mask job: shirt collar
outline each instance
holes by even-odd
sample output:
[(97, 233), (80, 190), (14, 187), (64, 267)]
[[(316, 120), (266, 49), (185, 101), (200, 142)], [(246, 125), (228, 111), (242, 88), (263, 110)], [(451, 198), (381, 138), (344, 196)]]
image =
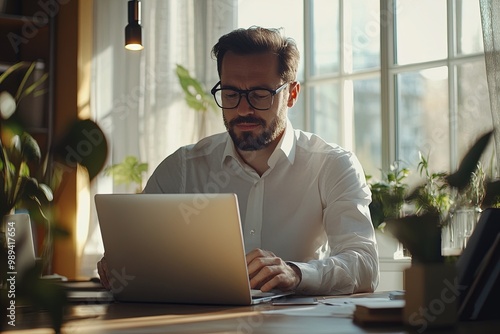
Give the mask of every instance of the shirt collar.
[[(287, 158), (291, 165), (294, 163), (295, 155), (295, 149), (296, 143), (293, 126), (288, 118), (284, 134), (282, 137), (275, 150), (270, 157), (268, 161), (270, 167), (273, 167), (277, 162), (280, 156), (280, 152)], [(227, 158), (230, 157), (241, 163), (241, 159), (235, 148), (234, 143), (228, 133), (225, 147), (221, 162), (221, 166), (222, 168)]]
[(291, 123), (287, 118), (287, 122), (284, 134), (282, 137), (275, 150), (270, 157), (268, 161), (270, 167), (273, 167), (277, 162), (280, 156), (280, 152), (287, 158), (291, 165), (294, 163), (295, 155), (295, 143), (296, 145), (295, 136), (295, 132)]
[(223, 168), (225, 163), (230, 163), (232, 157), (232, 161), (236, 161), (240, 163), (241, 165), (242, 161), (241, 158), (237, 152), (235, 148), (234, 143), (230, 135), (226, 131), (226, 142), (224, 151), (222, 157), (221, 164), (221, 168)]

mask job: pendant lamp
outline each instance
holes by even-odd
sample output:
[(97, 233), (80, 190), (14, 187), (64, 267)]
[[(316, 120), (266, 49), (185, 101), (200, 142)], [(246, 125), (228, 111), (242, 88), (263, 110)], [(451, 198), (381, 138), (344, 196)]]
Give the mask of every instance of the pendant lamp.
[(140, 2), (137, 0), (128, 0), (128, 24), (125, 29), (125, 48), (129, 50), (143, 50), (142, 39), (142, 28), (140, 24), (140, 15), (141, 17), (140, 8)]

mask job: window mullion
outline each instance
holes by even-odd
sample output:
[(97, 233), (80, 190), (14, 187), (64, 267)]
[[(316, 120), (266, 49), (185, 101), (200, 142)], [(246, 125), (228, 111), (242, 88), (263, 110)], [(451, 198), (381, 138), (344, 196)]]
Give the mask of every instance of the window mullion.
[(346, 75), (345, 52), (346, 40), (345, 35), (346, 31), (345, 26), (346, 22), (344, 8), (344, 1), (342, 0), (339, 3), (339, 36), (341, 48), (339, 50), (340, 73), (339, 96), (339, 105), (341, 111), (339, 115), (340, 127), (341, 132), (340, 136), (341, 140), (341, 145), (351, 150), (353, 149), (353, 114), (352, 105), (349, 101), (353, 98), (346, 95), (350, 93), (353, 95), (352, 88), (346, 87)]
[(380, 39), (381, 91), (381, 95), (382, 139), (382, 170), (387, 171), (392, 163), (397, 159), (396, 141), (397, 137), (396, 117), (396, 113), (394, 93), (395, 88), (393, 75), (391, 72), (394, 62), (394, 7), (393, 0), (380, 0)]
[(450, 156), (450, 168), (454, 168), (457, 163), (458, 148), (457, 131), (458, 127), (457, 120), (458, 122), (457, 90), (457, 75), (456, 66), (450, 62), (450, 59), (455, 59), (457, 54), (456, 36), (457, 24), (455, 17), (456, 7), (456, 0), (448, 0), (447, 6), (448, 26), (448, 55), (447, 59), (448, 65), (448, 80), (449, 102), (449, 134)]
[(304, 73), (304, 81), (305, 83), (301, 90), (305, 101), (304, 122), (306, 131), (312, 131), (312, 117), (314, 117), (311, 110), (311, 95), (309, 90), (311, 86), (309, 83), (311, 79), (311, 64), (312, 58), (311, 54), (312, 50), (312, 35), (311, 31), (312, 27), (312, 0), (304, 0), (303, 4), (304, 8), (303, 12), (304, 14)]

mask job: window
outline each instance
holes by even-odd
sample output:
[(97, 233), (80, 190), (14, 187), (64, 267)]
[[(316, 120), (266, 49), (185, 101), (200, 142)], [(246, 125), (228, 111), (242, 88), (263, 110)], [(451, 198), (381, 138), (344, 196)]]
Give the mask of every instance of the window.
[(254, 25), (284, 28), (285, 34), (296, 39), (302, 56), (299, 77), (302, 87), (300, 103), (291, 110), (290, 117), (295, 127), (317, 133), (327, 141), (337, 143), (355, 152), (369, 175), (379, 176), (381, 170), (387, 170), (393, 161), (399, 161), (412, 170), (417, 170), (419, 151), (428, 156), (432, 168), (440, 171), (453, 169), (479, 134), (491, 127), (491, 122), (483, 52), (479, 4), (478, 0), (387, 0), (279, 0), (270, 2), (266, 0), (238, 0), (238, 26), (243, 27)]
[(390, 117), (394, 117), (395, 131), (394, 151), (391, 156), (411, 167), (418, 165), (418, 151), (429, 157), (429, 162), (432, 168), (439, 171), (445, 171), (454, 169), (466, 151), (479, 134), (491, 126), (488, 96), (482, 42), (479, 2), (474, 0), (425, 0), (417, 2), (409, 0), (395, 0), (391, 7), (384, 8), (394, 14), (394, 31), (385, 30), (389, 46), (393, 44), (394, 54), (388, 54), (389, 61), (386, 78), (389, 91), (394, 92), (394, 102), (389, 105)]

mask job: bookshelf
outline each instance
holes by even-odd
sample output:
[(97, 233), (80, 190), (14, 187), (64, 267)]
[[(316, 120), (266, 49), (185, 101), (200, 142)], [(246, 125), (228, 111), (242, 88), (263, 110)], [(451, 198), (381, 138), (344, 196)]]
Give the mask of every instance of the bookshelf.
[(42, 7), (35, 0), (2, 0), (0, 4), (0, 51), (0, 73), (4, 72), (8, 67), (20, 62), (25, 62), (26, 66), (18, 74), (8, 78), (2, 87), (14, 95), (24, 74), (31, 63), (35, 62), (35, 69), (30, 78), (29, 84), (42, 77), (45, 72), (49, 75), (43, 85), (44, 95), (30, 95), (19, 103), (16, 115), (23, 124), (25, 128), (38, 142), (43, 154), (46, 153), (52, 142), (53, 128), (54, 65), (55, 61), (54, 52), (55, 45), (54, 32), (54, 14), (51, 9)]

